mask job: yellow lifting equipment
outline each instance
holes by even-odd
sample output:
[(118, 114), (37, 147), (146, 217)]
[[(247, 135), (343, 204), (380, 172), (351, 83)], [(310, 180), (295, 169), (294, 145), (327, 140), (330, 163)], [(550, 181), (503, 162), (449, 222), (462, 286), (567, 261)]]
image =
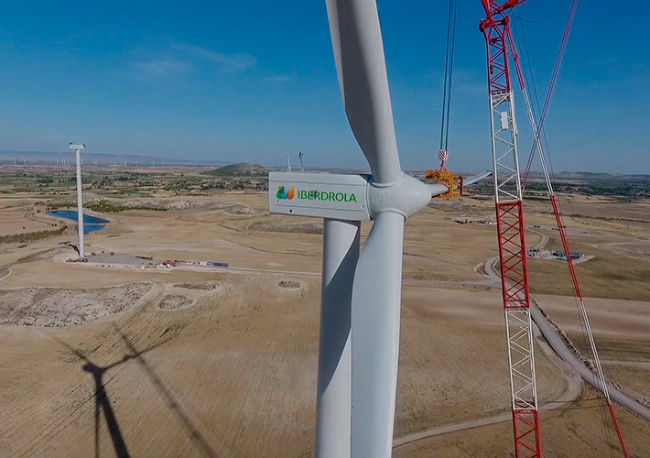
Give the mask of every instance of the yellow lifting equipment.
[(461, 196), (463, 192), (463, 177), (447, 170), (446, 163), (448, 156), (448, 150), (440, 150), (438, 155), (441, 162), (440, 168), (437, 170), (427, 170), (425, 173), (425, 178), (428, 179), (437, 180), (439, 184), (447, 186), (449, 190), (445, 193), (438, 196), (440, 197), (445, 198), (451, 198), (457, 196)]

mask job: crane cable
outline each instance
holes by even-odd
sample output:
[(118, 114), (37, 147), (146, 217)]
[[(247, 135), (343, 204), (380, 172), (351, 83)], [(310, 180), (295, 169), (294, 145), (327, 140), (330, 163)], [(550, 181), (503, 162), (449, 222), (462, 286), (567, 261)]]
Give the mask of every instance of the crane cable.
[[(610, 398), (599, 355), (597, 351), (587, 313), (574, 268), (562, 217), (558, 202), (552, 188), (548, 174), (547, 160), (551, 161), (547, 151), (546, 155), (542, 147), (540, 135), (544, 133), (543, 127), (544, 123), (566, 45), (570, 29), (577, 5), (578, 0), (572, 0), (571, 9), (551, 78), (539, 122), (535, 127), (534, 116), (531, 120), (534, 133), (534, 139), (524, 177), (523, 182), (527, 181), (535, 152), (538, 151), (543, 171), (545, 175), (552, 204), (571, 276), (578, 310), (581, 316), (581, 324), (584, 332), (586, 331), (596, 367), (596, 373), (619, 441), (623, 455), (627, 458), (629, 454)], [(609, 429), (605, 426), (607, 442), (612, 443)], [(600, 408), (604, 425), (606, 425), (606, 413)], [(532, 111), (532, 106), (527, 99), (527, 109)], [(530, 64), (526, 46), (525, 55)], [(614, 455), (611, 448), (609, 454)]]
[(536, 131), (534, 135), (533, 145), (530, 152), (523, 179), (524, 185), (527, 181), (537, 145), (540, 141), (540, 135), (543, 130), (544, 123), (548, 110), (550, 102), (554, 89), (562, 60), (568, 39), (569, 34), (577, 6), (579, 0), (573, 0), (571, 8), (558, 53), (549, 86), (539, 120)]
[(448, 146), (449, 128), (449, 121), (451, 102), (451, 95), (453, 68), (453, 64), (455, 45), (456, 16), (457, 6), (457, 0), (449, 0), (448, 23), (446, 47), (444, 81), (440, 137), (440, 150), (447, 151)]

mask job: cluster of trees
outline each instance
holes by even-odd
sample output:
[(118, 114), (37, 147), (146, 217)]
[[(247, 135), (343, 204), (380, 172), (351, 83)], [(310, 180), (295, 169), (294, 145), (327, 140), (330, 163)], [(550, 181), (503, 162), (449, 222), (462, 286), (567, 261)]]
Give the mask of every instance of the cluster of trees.
[[(596, 179), (578, 183), (564, 182), (557, 182), (553, 184), (554, 188), (557, 192), (580, 194), (592, 196), (620, 196), (633, 198), (638, 197), (645, 198), (650, 197), (650, 180), (631, 181), (606, 179)], [(530, 183), (526, 185), (527, 191), (546, 191), (546, 185), (542, 183)]]
[[(630, 201), (636, 198), (646, 198), (650, 197), (650, 178), (647, 180), (640, 180), (630, 181), (618, 179), (591, 179), (579, 182), (557, 181), (553, 182), (553, 187), (556, 192), (574, 194), (579, 194), (591, 196), (619, 196), (627, 198)], [(524, 193), (526, 198), (532, 198), (546, 196), (547, 192), (546, 184), (542, 182), (530, 182), (525, 185)], [(485, 180), (478, 184), (474, 189), (482, 194), (493, 194), (493, 183), (489, 180)]]
[(68, 227), (66, 226), (61, 227), (61, 228), (53, 230), (46, 230), (28, 233), (18, 234), (12, 234), (0, 236), (0, 244), (21, 243), (25, 243), (32, 242), (55, 236), (62, 235)]
[(167, 184), (164, 189), (168, 191), (183, 191), (188, 192), (211, 189), (232, 190), (253, 190), (264, 191), (268, 189), (267, 179), (237, 179), (215, 180), (208, 181), (202, 180), (196, 180), (182, 179)]
[(168, 209), (164, 207), (141, 205), (125, 206), (106, 200), (102, 200), (97, 202), (93, 202), (86, 204), (86, 208), (97, 212), (106, 213), (115, 213), (128, 210), (142, 210), (165, 211)]

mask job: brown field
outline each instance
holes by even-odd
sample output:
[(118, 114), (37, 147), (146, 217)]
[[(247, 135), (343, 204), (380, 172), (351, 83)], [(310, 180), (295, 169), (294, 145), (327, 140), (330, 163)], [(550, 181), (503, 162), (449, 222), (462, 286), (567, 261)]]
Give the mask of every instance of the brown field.
[(650, 387), (648, 383), (650, 379), (650, 364), (646, 358), (646, 362), (617, 362), (604, 364), (604, 371), (606, 375), (612, 379), (616, 380), (633, 392), (650, 401)]
[[(589, 243), (581, 241), (571, 243), (571, 252), (580, 252), (595, 255), (594, 259), (576, 265), (576, 270), (584, 296), (603, 298), (650, 301), (650, 290), (647, 285), (650, 277), (650, 262), (620, 254), (616, 254), (597, 248), (597, 243)], [(563, 296), (572, 295), (572, 287), (566, 263), (555, 261), (546, 261), (535, 259), (529, 259), (531, 289), (533, 293), (553, 294)], [(561, 244), (557, 239), (552, 239), (548, 246), (552, 249), (563, 251)]]
[[(600, 399), (595, 398), (592, 393), (586, 393), (581, 400), (570, 408), (562, 411), (543, 412), (540, 419), (541, 429), (542, 450), (545, 456), (557, 458), (587, 458), (617, 456), (623, 456), (607, 412)], [(393, 456), (397, 458), (422, 458), (436, 456), (455, 458), (478, 457), (514, 457), (512, 433), (512, 426), (510, 422), (504, 422), (499, 424), (428, 439), (396, 449)], [(644, 458), (650, 445), (650, 424), (620, 408), (617, 411), (620, 424), (625, 436), (626, 444), (631, 457)]]
[[(318, 315), (318, 282), (301, 280), (300, 290), (278, 289), (276, 277), (248, 278), (238, 275), (219, 275), (220, 289), (203, 294), (192, 307), (173, 312), (158, 310), (158, 301), (166, 292), (161, 288), (145, 303), (110, 320), (101, 319), (87, 325), (59, 330), (5, 327), (1, 336), (6, 348), (1, 360), (3, 386), (14, 387), (3, 395), (4, 416), (0, 448), (19, 455), (86, 456), (92, 452), (94, 436), (93, 373), (84, 372), (85, 361), (75, 351), (100, 368), (117, 363), (103, 374), (106, 393), (125, 442), (134, 456), (201, 456), (204, 440), (216, 456), (302, 456), (312, 448)], [(401, 435), (430, 427), (505, 412), (508, 403), (505, 349), (500, 328), (442, 324), (407, 309), (404, 314), (401, 367), (396, 434)], [(566, 383), (550, 362), (542, 357), (538, 363), (541, 399), (554, 400), (564, 391)], [(114, 447), (108, 431), (101, 431), (100, 440), (102, 455)], [(251, 293), (267, 298), (264, 302), (250, 298)], [(457, 358), (459, 348), (467, 350), (462, 358)], [(132, 354), (154, 347), (136, 357)]]
[[(314, 220), (268, 215), (265, 192), (215, 192), (210, 197), (163, 196), (180, 205), (165, 212), (134, 210), (105, 215), (112, 221), (104, 230), (88, 235), (86, 252), (111, 252), (167, 259), (206, 260), (231, 263), (231, 271), (209, 272), (178, 270), (111, 268), (64, 262), (75, 253), (60, 242), (75, 241), (74, 232), (26, 245), (0, 245), (0, 266), (11, 266), (11, 274), (0, 280), (0, 346), (0, 406), (0, 456), (119, 456), (194, 457), (312, 457), (319, 317), (321, 242)], [(496, 226), (455, 224), (456, 216), (493, 215), (491, 202), (467, 198), (455, 202), (436, 202), (407, 223), (404, 264), (403, 313), (395, 436), (509, 412), (509, 390), (500, 291), (470, 283), (484, 279), (474, 268), (496, 253)], [(647, 362), (650, 357), (650, 297), (642, 279), (650, 269), (645, 261), (595, 248), (611, 240), (635, 243), (634, 234), (600, 227), (598, 237), (583, 235), (574, 243), (597, 257), (578, 266), (586, 295), (607, 298), (587, 300), (602, 358), (608, 360), (607, 373), (639, 393), (650, 393), (647, 368), (624, 365), (628, 361)], [(548, 456), (606, 456), (609, 450), (594, 394), (585, 389), (580, 401), (558, 410), (543, 413), (543, 439)], [(395, 457), (513, 456), (511, 425), (507, 422), (418, 441), (396, 449)], [(541, 305), (580, 347), (582, 338), (575, 308), (555, 262), (531, 263), (531, 283)], [(541, 351), (536, 352), (540, 403), (560, 400), (569, 385), (562, 369)], [(633, 456), (642, 456), (650, 447), (650, 427), (634, 416), (618, 409)], [(20, 212), (27, 221), (35, 201), (26, 197)], [(550, 225), (552, 220), (538, 212), (529, 223)], [(0, 217), (14, 217), (15, 208), (0, 208)], [(529, 233), (529, 246), (540, 239), (539, 233)]]
[(0, 198), (0, 235), (21, 234), (46, 230), (50, 230), (59, 225), (57, 220), (48, 221), (48, 217), (44, 215), (36, 215), (31, 211), (32, 205), (22, 205), (23, 202), (19, 202), (17, 206), (11, 207), (7, 206), (8, 202), (4, 201)]

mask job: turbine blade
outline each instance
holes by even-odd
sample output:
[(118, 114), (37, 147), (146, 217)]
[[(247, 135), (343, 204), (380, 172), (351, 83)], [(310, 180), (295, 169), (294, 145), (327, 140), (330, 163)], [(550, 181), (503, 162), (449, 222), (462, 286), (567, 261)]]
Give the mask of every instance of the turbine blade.
[(398, 363), (402, 272), (402, 260), (404, 217), (398, 213), (385, 212), (378, 214), (361, 254), (354, 277), (352, 299), (352, 458), (391, 458)]
[(397, 147), (382, 39), (377, 9), (376, 0), (327, 0), (327, 6), (330, 28), (340, 87), (348, 119), (353, 133), (369, 164), (376, 183), (387, 184), (397, 182), (402, 176)]
[(444, 193), (448, 192), (449, 189), (448, 186), (442, 185), (427, 185), (427, 187), (430, 191), (431, 192), (431, 196), (434, 197)]
[(479, 181), (492, 175), (492, 171), (487, 171), (467, 178), (464, 178), (463, 183), (464, 186), (468, 186), (474, 184)]

